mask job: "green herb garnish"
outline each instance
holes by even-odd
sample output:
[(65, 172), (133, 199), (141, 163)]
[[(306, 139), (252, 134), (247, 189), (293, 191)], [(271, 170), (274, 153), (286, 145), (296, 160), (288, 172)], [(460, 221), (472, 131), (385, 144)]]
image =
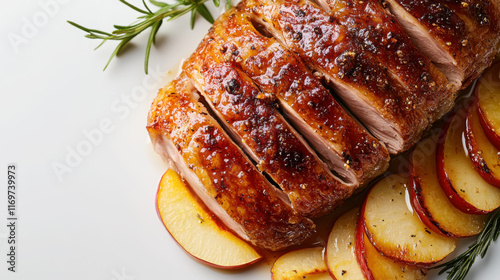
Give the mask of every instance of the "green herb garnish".
[[(164, 19), (171, 21), (187, 13), (191, 12), (191, 28), (193, 28), (195, 23), (196, 14), (200, 15), (212, 24), (215, 21), (205, 4), (208, 0), (177, 0), (172, 4), (154, 0), (148, 1), (160, 9), (155, 12), (151, 11), (144, 0), (142, 0), (144, 7), (143, 9), (133, 5), (124, 0), (118, 0), (143, 15), (138, 17), (139, 22), (126, 26), (114, 25), (115, 30), (110, 33), (94, 29), (90, 29), (70, 21), (68, 23), (88, 33), (85, 37), (92, 39), (99, 39), (103, 41), (96, 47), (96, 49), (109, 40), (116, 40), (120, 42), (112, 54), (103, 70), (105, 70), (111, 61), (123, 48), (128, 43), (136, 36), (145, 30), (151, 27), (150, 35), (147, 43), (144, 68), (147, 75), (148, 67), (149, 57), (152, 45), (155, 44), (156, 35)], [(226, 0), (226, 9), (231, 8), (231, 0)], [(220, 4), (220, 0), (213, 0), (214, 5), (218, 8)]]
[(463, 253), (457, 257), (443, 264), (433, 267), (436, 268), (443, 268), (438, 274), (448, 273), (447, 280), (463, 280), (471, 268), (477, 256), (484, 257), (492, 241), (496, 241), (500, 234), (500, 210), (496, 210), (488, 219), (483, 230), (479, 235), (476, 241)]

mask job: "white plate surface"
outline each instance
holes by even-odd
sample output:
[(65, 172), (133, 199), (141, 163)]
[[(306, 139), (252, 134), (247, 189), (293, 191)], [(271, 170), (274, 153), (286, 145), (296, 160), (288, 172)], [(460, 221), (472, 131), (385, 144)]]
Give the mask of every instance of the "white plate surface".
[[(0, 279), (101, 279), (105, 280), (202, 279), (270, 279), (269, 264), (264, 263), (246, 271), (227, 272), (210, 268), (193, 260), (173, 241), (157, 217), (154, 202), (157, 185), (166, 166), (153, 151), (145, 128), (148, 109), (158, 89), (176, 75), (180, 62), (193, 51), (210, 26), (202, 19), (198, 19), (195, 31), (190, 31), (188, 16), (164, 25), (158, 35), (158, 45), (152, 50), (149, 77), (143, 73), (144, 48), (147, 34), (140, 35), (123, 55), (113, 61), (104, 73), (102, 69), (114, 47), (115, 42), (108, 42), (99, 50), (93, 51), (99, 42), (83, 38), (84, 33), (67, 24), (65, 20), (72, 20), (88, 27), (109, 30), (113, 24), (129, 24), (138, 14), (116, 1), (20, 0), (3, 2), (0, 13)], [(9, 164), (17, 164), (17, 232), (16, 273), (7, 270), (8, 237), (7, 218), (7, 168)], [(500, 244), (495, 244), (485, 260), (475, 266), (468, 279), (498, 279), (500, 256)]]

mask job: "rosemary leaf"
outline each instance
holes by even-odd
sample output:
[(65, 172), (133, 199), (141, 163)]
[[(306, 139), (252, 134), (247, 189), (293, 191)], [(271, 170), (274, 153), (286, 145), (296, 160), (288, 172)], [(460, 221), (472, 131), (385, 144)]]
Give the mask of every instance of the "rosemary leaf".
[(195, 22), (196, 16), (196, 9), (192, 9), (194, 10), (191, 10), (190, 21), (190, 28), (193, 29), (194, 29)]
[(119, 1), (133, 9), (139, 12), (144, 14), (148, 14), (148, 12), (141, 9), (131, 4), (124, 0), (119, 0)]
[(151, 30), (148, 42), (146, 49), (145, 61), (144, 68), (146, 74), (148, 74), (148, 66), (149, 58), (151, 47), (155, 42), (155, 40), (156, 34), (162, 22), (163, 21), (158, 21), (160, 22), (156, 22), (152, 27), (152, 30)]
[(204, 18), (209, 22), (213, 24), (214, 20), (211, 14), (206, 6), (202, 3), (197, 6), (196, 11)]
[(152, 0), (150, 0), (150, 4), (151, 3), (156, 6), (161, 8), (162, 7), (168, 6), (168, 4), (163, 2)]
[(483, 259), (492, 241), (496, 241), (498, 239), (500, 232), (500, 210), (496, 210), (488, 219), (483, 230), (479, 235), (476, 241), (463, 253), (457, 257), (447, 262), (434, 267), (435, 268), (442, 268), (438, 274), (448, 273), (447, 280), (464, 280), (474, 263), (475, 259), (479, 256)]
[[(132, 4), (125, 0), (118, 0), (122, 3), (141, 14), (138, 18), (138, 22), (128, 25), (113, 25), (114, 29), (112, 32), (107, 32), (88, 28), (70, 21), (68, 23), (81, 30), (87, 33), (85, 37), (91, 39), (98, 39), (103, 41), (95, 48), (97, 49), (106, 42), (110, 40), (120, 41), (110, 57), (104, 69), (105, 70), (113, 58), (117, 56), (124, 47), (134, 38), (145, 30), (151, 28), (146, 47), (145, 63), (144, 64), (145, 72), (148, 73), (148, 65), (151, 49), (155, 43), (157, 34), (162, 24), (163, 20), (172, 21), (187, 13), (191, 13), (191, 28), (194, 28), (197, 13), (212, 24), (215, 21), (205, 3), (209, 0), (176, 0), (171, 4), (162, 1), (152, 0), (148, 1), (159, 9), (153, 12), (148, 6), (145, 0), (141, 0), (144, 8), (140, 8)], [(213, 0), (214, 6), (220, 6), (220, 0)], [(226, 0), (226, 7), (231, 7), (231, 0)]]

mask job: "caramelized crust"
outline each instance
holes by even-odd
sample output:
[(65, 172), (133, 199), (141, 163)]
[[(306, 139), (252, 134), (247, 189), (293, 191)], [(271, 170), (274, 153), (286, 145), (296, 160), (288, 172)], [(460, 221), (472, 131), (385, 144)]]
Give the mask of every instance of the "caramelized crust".
[(273, 250), (278, 250), (301, 242), (315, 230), (311, 221), (299, 215), (283, 200), (281, 192), (268, 183), (241, 151), (228, 137), (213, 118), (208, 115), (203, 105), (194, 99), (188, 80), (182, 75), (160, 91), (151, 108), (147, 127), (156, 149), (164, 158), (174, 160), (177, 168), (197, 194), (222, 221), (237, 233), (257, 246)]
[[(497, 51), (500, 40), (500, 1), (494, 0), (243, 0), (237, 7), (221, 16), (195, 52), (183, 66), (183, 72), (177, 79), (160, 91), (151, 108), (147, 127), (155, 149), (167, 161), (173, 161), (176, 168), (207, 207), (230, 229), (256, 246), (276, 251), (301, 243), (314, 231), (316, 225), (309, 219), (327, 214), (353, 193), (354, 188), (382, 172), (387, 167), (388, 153), (397, 154), (408, 149), (419, 140), (424, 130), (452, 107), (457, 89), (466, 86), (490, 64)], [(343, 178), (352, 178), (347, 184), (336, 177), (280, 113), (279, 108)], [(321, 83), (325, 79), (350, 109), (377, 138), (379, 142), (348, 114)], [(273, 185), (258, 169), (277, 183), (281, 190)], [(324, 9), (314, 3), (320, 2)]]
[(308, 64), (331, 82), (333, 87), (362, 122), (369, 128), (372, 133), (385, 143), (389, 151), (395, 154), (410, 148), (420, 137), (423, 131), (429, 124), (427, 118), (414, 108), (421, 102), (418, 96), (413, 95), (388, 73), (388, 69), (373, 58), (372, 54), (358, 46), (354, 38), (344, 27), (337, 23), (337, 19), (310, 2), (299, 0), (290, 1), (280, 0), (276, 1), (266, 0), (261, 1), (251, 0), (243, 1), (241, 7), (247, 11), (288, 48), (296, 53)]
[(264, 93), (273, 95), (278, 99), (284, 112), (302, 134), (320, 154), (334, 171), (349, 183), (362, 184), (382, 173), (386, 168), (389, 158), (387, 150), (356, 121), (351, 117), (312, 74), (309, 70), (295, 54), (287, 50), (273, 38), (269, 38), (262, 35), (255, 29), (248, 16), (233, 9), (221, 16), (215, 23), (196, 51), (196, 60), (211, 55), (218, 62), (230, 62), (248, 75)]
[(480, 63), (472, 67), (470, 77), (465, 81), (464, 86), (468, 86), (473, 80), (477, 78), (484, 69), (490, 65), (498, 50), (496, 47), (500, 42), (500, 1), (496, 0), (440, 0), (436, 1), (445, 4), (451, 10), (459, 16), (464, 22), (468, 31), (468, 42), (463, 41), (464, 47), (469, 47), (477, 56), (472, 63)]
[(324, 6), (347, 30), (357, 45), (368, 52), (372, 53), (372, 57), (388, 68), (390, 74), (396, 78), (411, 94), (417, 97), (413, 107), (418, 110), (432, 123), (440, 118), (453, 107), (455, 98), (454, 91), (444, 75), (431, 63), (430, 59), (423, 55), (415, 46), (394, 17), (386, 12), (378, 0), (353, 1), (349, 0), (322, 0)]
[(206, 99), (214, 111), (233, 137), (257, 163), (257, 167), (271, 177), (288, 196), (295, 210), (309, 217), (318, 217), (330, 212), (352, 194), (354, 186), (344, 184), (330, 172), (328, 168), (316, 155), (282, 117), (276, 109), (276, 103), (272, 97), (261, 92), (254, 84), (249, 77), (231, 63), (219, 63), (210, 53), (204, 53), (199, 57), (196, 53), (185, 62), (183, 69)]
[(500, 30), (498, 22), (499, 18), (498, 9), (494, 7), (493, 0), (442, 0), (438, 1), (432, 0), (387, 0), (390, 2), (399, 4), (402, 7), (422, 25), (427, 29), (427, 31), (452, 58), (456, 67), (463, 73), (460, 81), (462, 88), (466, 87), (486, 68), (490, 65), (496, 53), (496, 47), (500, 38), (498, 35)]

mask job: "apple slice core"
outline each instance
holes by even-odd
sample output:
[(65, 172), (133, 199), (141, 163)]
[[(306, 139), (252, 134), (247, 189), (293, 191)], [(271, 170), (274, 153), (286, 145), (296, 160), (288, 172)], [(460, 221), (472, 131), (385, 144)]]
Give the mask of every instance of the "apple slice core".
[(464, 135), (466, 126), (464, 117), (459, 114), (455, 114), (445, 126), (440, 137), (439, 144), (437, 150), (437, 167), (440, 184), (452, 204), (463, 212), (471, 214), (484, 214), (489, 213), (500, 207), (500, 188), (497, 188), (486, 182), (475, 169), (471, 160), (468, 155)]
[(469, 157), (472, 161), (474, 167), (484, 180), (495, 187), (500, 188), (500, 151), (490, 142), (485, 133), (482, 126), (475, 106), (471, 106), (468, 111), (466, 123), (466, 141)]
[(476, 95), (480, 120), (487, 136), (493, 145), (500, 150), (500, 62), (498, 62), (489, 68), (483, 73), (476, 86)]
[(163, 176), (160, 183), (157, 195), (157, 211), (163, 223), (168, 231), (179, 245), (193, 257), (211, 266), (228, 269), (236, 269), (245, 267), (258, 261), (263, 258), (254, 248), (244, 241), (227, 230), (220, 227), (218, 223), (213, 219), (211, 214), (201, 206), (198, 200), (184, 183), (176, 172), (172, 170), (168, 170)]
[(410, 264), (424, 267), (430, 266), (443, 259), (452, 252), (456, 247), (456, 242), (455, 240), (436, 233), (430, 230), (422, 223), (406, 198), (407, 194), (407, 185), (408, 179), (404, 176), (396, 174), (387, 177), (378, 182), (370, 191), (366, 198), (362, 208), (361, 219), (367, 235), (374, 246), (387, 257)]
[(356, 228), (359, 215), (359, 207), (356, 207), (343, 214), (335, 223), (328, 237), (326, 249), (326, 263), (331, 274), (338, 280), (344, 279), (355, 280), (357, 279), (362, 280), (365, 278), (356, 258), (356, 254), (355, 245), (356, 241), (355, 236)]
[(405, 264), (388, 258), (383, 255), (371, 244), (369, 239), (366, 235), (363, 227), (359, 225), (356, 234), (356, 252), (359, 260), (364, 261), (363, 270), (368, 280), (404, 279), (411, 280), (422, 280), (427, 279), (427, 269)]
[(272, 279), (275, 280), (316, 279), (332, 280), (331, 276), (328, 274), (328, 270), (324, 258), (324, 247), (313, 247), (311, 248), (299, 249), (286, 253), (277, 259), (271, 269)]
[(455, 207), (448, 199), (439, 182), (436, 169), (436, 144), (437, 133), (433, 133), (430, 137), (424, 139), (417, 144), (411, 156), (410, 173), (410, 184), (409, 189), (413, 207), (421, 220), (425, 225), (434, 231), (450, 237), (469, 237), (480, 233), (484, 227), (487, 217), (486, 215), (478, 215), (466, 214)]

